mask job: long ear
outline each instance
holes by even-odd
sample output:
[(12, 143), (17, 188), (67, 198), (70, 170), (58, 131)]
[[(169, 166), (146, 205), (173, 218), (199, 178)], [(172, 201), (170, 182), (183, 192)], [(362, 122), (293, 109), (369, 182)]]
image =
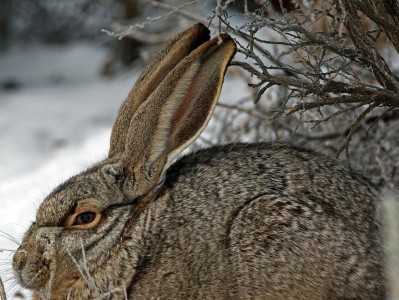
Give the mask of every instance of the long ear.
[(176, 36), (166, 44), (150, 62), (145, 70), (139, 78), (119, 110), (111, 135), (111, 142), (108, 157), (112, 157), (124, 151), (126, 135), (131, 120), (138, 107), (145, 101), (161, 82), (170, 71), (186, 56), (204, 42), (209, 40), (209, 30), (202, 24), (197, 24)]
[(229, 35), (223, 34), (200, 46), (185, 58), (171, 71), (143, 104), (138, 108), (131, 121), (126, 140), (125, 151), (123, 155), (123, 164), (129, 175), (135, 180), (134, 189), (129, 192), (135, 195), (142, 194), (150, 191), (160, 182), (169, 163), (183, 150), (198, 137), (208, 122), (214, 109), (220, 93), (226, 69), (236, 51), (235, 43)]

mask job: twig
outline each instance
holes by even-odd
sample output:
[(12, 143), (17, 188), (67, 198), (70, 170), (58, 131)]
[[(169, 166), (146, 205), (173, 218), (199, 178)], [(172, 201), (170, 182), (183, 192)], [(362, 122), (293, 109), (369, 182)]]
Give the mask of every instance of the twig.
[(206, 24), (208, 21), (207, 19), (200, 16), (196, 14), (183, 10), (182, 8), (186, 7), (186, 6), (198, 3), (199, 0), (195, 0), (184, 4), (178, 7), (173, 6), (166, 3), (158, 2), (160, 1), (146, 0), (140, 0), (138, 1), (143, 2), (157, 8), (163, 9), (169, 11), (168, 15), (171, 14), (176, 14), (192, 20), (198, 22)]
[(0, 300), (7, 300), (7, 297), (5, 292), (4, 285), (0, 276)]
[[(139, 24), (136, 24), (125, 27), (123, 31), (118, 33), (105, 29), (101, 30), (109, 35), (117, 37), (121, 39), (126, 36), (131, 34), (135, 29), (139, 28), (143, 28), (147, 25), (163, 19), (168, 16), (174, 14), (179, 14), (187, 18), (199, 17), (181, 9), (185, 7), (196, 3), (200, 0), (194, 0), (183, 4), (177, 7), (172, 6), (167, 4), (156, 1), (146, 0), (139, 0), (151, 5), (154, 7), (166, 9), (169, 11), (162, 15), (155, 17), (147, 17), (146, 21)], [(204, 22), (202, 17), (200, 22)], [(121, 28), (124, 26), (120, 26)], [(205, 22), (206, 23), (206, 19)]]
[(352, 137), (354, 133), (360, 125), (360, 123), (364, 118), (364, 117), (372, 111), (372, 110), (377, 106), (373, 104), (368, 107), (359, 115), (354, 123), (351, 128), (348, 134), (344, 143), (339, 149), (336, 156), (339, 157), (343, 150), (346, 149), (347, 157), (349, 160), (349, 154), (348, 150), (349, 144), (352, 139)]

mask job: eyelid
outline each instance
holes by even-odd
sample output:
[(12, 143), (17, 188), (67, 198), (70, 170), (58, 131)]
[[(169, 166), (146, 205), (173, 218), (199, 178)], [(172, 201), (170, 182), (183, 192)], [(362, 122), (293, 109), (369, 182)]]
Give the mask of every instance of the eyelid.
[(89, 211), (97, 213), (101, 213), (101, 209), (95, 205), (91, 203), (85, 202), (78, 202), (77, 207), (76, 205), (74, 213), (78, 214), (82, 213), (86, 211)]

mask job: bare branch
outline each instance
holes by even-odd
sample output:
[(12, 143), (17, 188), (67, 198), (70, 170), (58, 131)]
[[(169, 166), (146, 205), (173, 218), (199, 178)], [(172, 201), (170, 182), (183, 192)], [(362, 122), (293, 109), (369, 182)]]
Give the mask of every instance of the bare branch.
[(0, 277), (0, 300), (7, 300), (7, 299), (3, 283)]

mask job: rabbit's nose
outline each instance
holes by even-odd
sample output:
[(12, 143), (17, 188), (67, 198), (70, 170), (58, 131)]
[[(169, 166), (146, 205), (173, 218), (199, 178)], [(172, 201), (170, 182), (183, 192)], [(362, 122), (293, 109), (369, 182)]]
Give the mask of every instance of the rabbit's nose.
[(28, 254), (28, 251), (30, 247), (29, 244), (24, 244), (20, 246), (20, 247), (16, 252), (13, 257), (13, 266), (14, 270), (21, 270), (24, 266), (26, 262)]

